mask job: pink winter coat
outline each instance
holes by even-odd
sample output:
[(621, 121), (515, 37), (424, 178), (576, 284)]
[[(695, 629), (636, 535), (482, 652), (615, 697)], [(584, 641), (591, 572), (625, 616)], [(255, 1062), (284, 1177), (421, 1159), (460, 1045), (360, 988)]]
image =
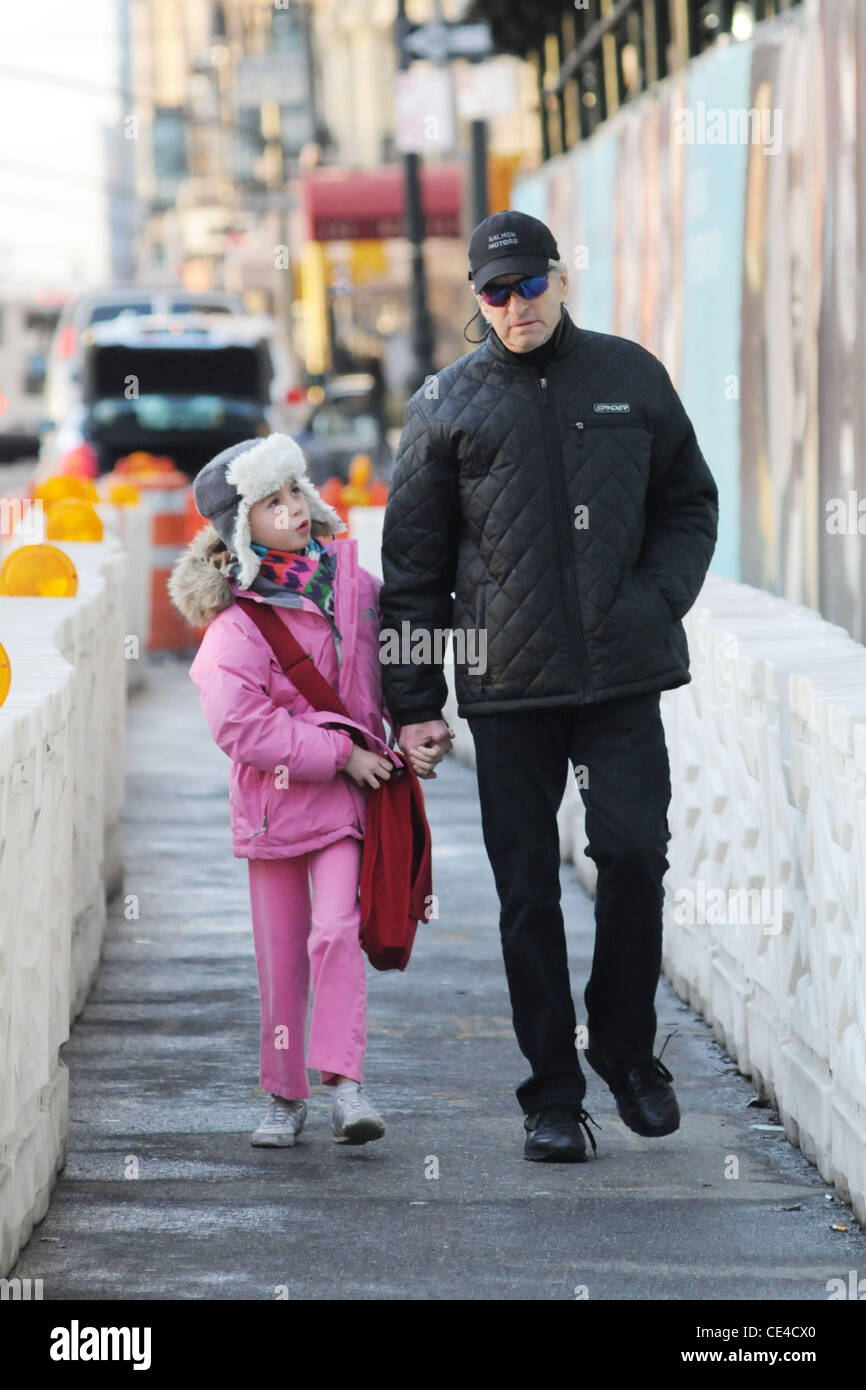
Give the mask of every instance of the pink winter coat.
[[(382, 702), (379, 650), (380, 615), (378, 597), (382, 582), (358, 565), (356, 539), (336, 539), (325, 547), (337, 557), (334, 594), (335, 622), (342, 639), (339, 663), (331, 625), (312, 600), (302, 596), (302, 609), (271, 605), (341, 698), (352, 719), (349, 723), (336, 714), (314, 710), (284, 673), (264, 635), (233, 599), (236, 594), (261, 603), (267, 600), (220, 574), (220, 604), (227, 604), (211, 619), (189, 673), (198, 689), (204, 714), (217, 745), (230, 757), (229, 797), (235, 857), (273, 859), (308, 853), (346, 836), (363, 839), (368, 791), (343, 772), (354, 745), (345, 727), (359, 728), (369, 749), (402, 763), (400, 752), (387, 746), (383, 715), (391, 722)], [(189, 567), (172, 581), (172, 598), (193, 623), (202, 612), (196, 577)], [(188, 549), (193, 571), (213, 546), (215, 533), (209, 526)], [(215, 571), (203, 577), (211, 599)], [(189, 593), (190, 574), (196, 599), (184, 605)]]

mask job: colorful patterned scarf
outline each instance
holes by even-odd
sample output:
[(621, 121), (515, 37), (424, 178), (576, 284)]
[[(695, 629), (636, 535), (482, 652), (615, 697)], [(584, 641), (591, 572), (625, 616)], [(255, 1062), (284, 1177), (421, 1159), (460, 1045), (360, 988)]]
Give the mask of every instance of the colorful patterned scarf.
[(278, 587), (311, 599), (329, 620), (334, 624), (334, 569), (331, 556), (315, 538), (311, 538), (305, 551), (289, 551), (261, 545), (255, 542), (251, 543), (253, 551), (262, 558), (258, 577)]

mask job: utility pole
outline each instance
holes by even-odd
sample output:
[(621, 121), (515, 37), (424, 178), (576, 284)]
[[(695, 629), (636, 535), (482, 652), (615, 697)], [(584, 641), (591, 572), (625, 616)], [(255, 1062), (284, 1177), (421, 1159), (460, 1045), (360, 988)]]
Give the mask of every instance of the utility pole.
[[(434, 374), (433, 356), (434, 344), (433, 327), (428, 305), (423, 249), (425, 232), (420, 180), (420, 159), (417, 152), (407, 151), (404, 156), (405, 182), (405, 230), (411, 249), (410, 305), (412, 349), (415, 361), (415, 373), (411, 390), (417, 390), (428, 377)], [(405, 0), (397, 0), (396, 36), (398, 69), (403, 72), (410, 66), (411, 58), (401, 42), (411, 27), (405, 12)]]
[(471, 153), (471, 230), (488, 216), (489, 211), (487, 181), (487, 122), (483, 119), (472, 119), (470, 125)]

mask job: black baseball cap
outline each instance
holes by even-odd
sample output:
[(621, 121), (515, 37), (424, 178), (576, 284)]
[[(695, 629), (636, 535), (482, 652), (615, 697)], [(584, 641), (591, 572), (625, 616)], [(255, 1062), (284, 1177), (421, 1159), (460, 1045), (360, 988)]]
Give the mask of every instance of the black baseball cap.
[(550, 259), (560, 260), (557, 244), (549, 228), (537, 218), (515, 210), (504, 210), (487, 217), (472, 232), (469, 244), (470, 271), (467, 278), (473, 282), (476, 292), (501, 274), (520, 273), (526, 276), (545, 275)]

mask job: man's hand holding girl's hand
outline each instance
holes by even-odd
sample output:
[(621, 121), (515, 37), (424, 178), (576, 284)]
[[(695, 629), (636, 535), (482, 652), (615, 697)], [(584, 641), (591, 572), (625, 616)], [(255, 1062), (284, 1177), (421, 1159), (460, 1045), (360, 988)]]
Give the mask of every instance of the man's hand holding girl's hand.
[(436, 778), (435, 766), (453, 749), (454, 730), (449, 728), (445, 720), (435, 720), (422, 723), (406, 725), (401, 728), (398, 739), (399, 748), (409, 760), (419, 779), (429, 779)]
[(395, 766), (391, 759), (355, 745), (348, 761), (342, 770), (350, 776), (360, 786), (367, 785), (377, 789), (382, 781), (388, 781)]
[[(452, 750), (455, 733), (443, 719), (401, 727), (397, 745), (420, 779), (436, 778), (435, 766)], [(366, 785), (375, 788), (389, 779), (395, 767), (391, 759), (356, 745), (343, 770), (360, 786)]]

